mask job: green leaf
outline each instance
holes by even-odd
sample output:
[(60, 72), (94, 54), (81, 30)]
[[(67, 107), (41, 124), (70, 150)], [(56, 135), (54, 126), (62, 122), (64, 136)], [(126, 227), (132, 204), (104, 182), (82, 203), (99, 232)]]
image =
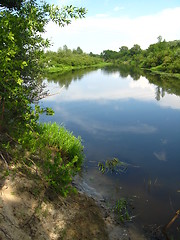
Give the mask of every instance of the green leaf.
[(27, 67), (28, 65), (26, 61), (23, 61), (21, 64), (21, 68), (24, 69), (24, 67)]
[(24, 81), (20, 78), (18, 78), (17, 82), (20, 86), (23, 82)]

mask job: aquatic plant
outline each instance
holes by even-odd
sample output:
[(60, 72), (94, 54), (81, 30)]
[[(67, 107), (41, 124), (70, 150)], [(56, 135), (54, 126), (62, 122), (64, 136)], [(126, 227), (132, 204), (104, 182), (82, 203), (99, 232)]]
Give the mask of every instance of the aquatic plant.
[(129, 205), (127, 200), (124, 198), (122, 198), (118, 200), (113, 208), (113, 210), (117, 216), (119, 218), (117, 219), (121, 221), (119, 222), (125, 223), (126, 221), (130, 221), (131, 217), (130, 219), (130, 215), (128, 209)]
[(126, 172), (127, 168), (127, 164), (121, 161), (117, 158), (112, 158), (114, 159), (107, 160), (104, 162), (100, 162), (98, 163), (99, 171), (101, 171), (103, 174), (109, 172), (114, 173), (112, 172), (119, 173)]

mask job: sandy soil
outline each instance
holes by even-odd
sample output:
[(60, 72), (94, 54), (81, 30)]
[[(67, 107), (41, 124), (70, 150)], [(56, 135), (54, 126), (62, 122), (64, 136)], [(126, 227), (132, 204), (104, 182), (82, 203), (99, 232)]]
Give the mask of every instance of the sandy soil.
[(1, 175), (0, 188), (0, 240), (57, 240), (136, 240), (142, 240), (146, 239), (135, 230), (131, 229), (131, 230), (117, 224), (102, 203), (96, 201), (90, 197), (80, 192), (72, 195), (65, 199), (52, 193), (52, 192), (45, 190), (44, 186), (34, 179), (27, 179), (27, 176), (20, 174), (13, 176), (15, 177), (10, 176), (3, 180)]

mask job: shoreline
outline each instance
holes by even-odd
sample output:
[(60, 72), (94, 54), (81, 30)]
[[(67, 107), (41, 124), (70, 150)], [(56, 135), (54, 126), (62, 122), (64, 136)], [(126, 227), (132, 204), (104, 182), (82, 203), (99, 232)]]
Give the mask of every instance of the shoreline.
[(80, 194), (84, 194), (95, 201), (95, 204), (99, 207), (102, 212), (104, 221), (106, 225), (108, 233), (109, 238), (107, 239), (112, 240), (148, 240), (148, 238), (141, 232), (137, 228), (134, 223), (120, 224), (116, 219), (115, 213), (113, 212), (111, 208), (107, 207), (107, 200), (99, 193), (93, 188), (88, 185), (85, 181), (83, 181), (78, 177), (77, 176), (73, 182), (73, 184)]
[(114, 212), (112, 208), (108, 206), (108, 199), (105, 199), (101, 194), (97, 192), (95, 188), (91, 187), (83, 180), (78, 176), (76, 176), (73, 185), (77, 188), (79, 193), (81, 194), (85, 194), (89, 198), (93, 199), (95, 203), (100, 209), (102, 213), (103, 219), (105, 223), (108, 232), (109, 240), (165, 240), (165, 237), (160, 228), (154, 225), (150, 226), (145, 226), (142, 228), (136, 223), (133, 221), (125, 222), (124, 224), (119, 222), (117, 219), (117, 215)]
[[(132, 240), (165, 239), (163, 238), (153, 238), (136, 227), (136, 223), (132, 222), (123, 225), (116, 220), (115, 214), (110, 207), (107, 206), (107, 200), (93, 188), (89, 186), (86, 182), (76, 177), (72, 184), (77, 190), (77, 194), (73, 193), (65, 198), (51, 191), (51, 189), (47, 189), (42, 182), (36, 179), (33, 179), (27, 175), (20, 172), (4, 177), (3, 171), (0, 171), (0, 240), (17, 240), (21, 239), (28, 240), (36, 239), (41, 240), (104, 240)], [(1, 170), (3, 165), (1, 161), (0, 164)]]
[[(93, 193), (94, 190), (87, 185), (82, 186), (77, 188), (78, 192), (77, 194), (72, 194), (65, 198), (55, 194), (48, 189), (45, 189), (42, 183), (35, 181), (24, 174), (20, 173), (16, 173), (16, 175), (10, 175), (6, 178), (2, 178), (2, 172), (0, 172), (0, 240), (16, 240), (23, 239), (28, 240), (32, 239), (45, 240), (81, 240), (130, 240), (144, 240), (147, 238), (141, 238), (139, 234), (134, 230), (129, 231), (127, 227), (121, 225), (116, 222), (111, 211), (106, 207), (104, 198), (103, 198), (98, 194)], [(92, 193), (91, 195), (88, 194), (87, 189)]]

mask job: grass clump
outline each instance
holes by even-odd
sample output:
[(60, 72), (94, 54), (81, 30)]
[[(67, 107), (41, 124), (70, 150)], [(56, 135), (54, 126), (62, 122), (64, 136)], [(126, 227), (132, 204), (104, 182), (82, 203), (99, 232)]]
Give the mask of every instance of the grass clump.
[(124, 223), (131, 220), (128, 207), (129, 207), (129, 203), (128, 202), (125, 198), (122, 198), (118, 200), (115, 205), (113, 209), (118, 219), (119, 221), (120, 219), (120, 222)]
[(32, 176), (41, 180), (42, 180), (45, 186), (54, 190), (64, 196), (65, 196), (73, 189), (71, 185), (72, 179), (80, 170), (84, 159), (83, 148), (81, 138), (79, 137), (76, 138), (71, 132), (67, 131), (64, 127), (59, 125), (55, 123), (51, 124), (50, 123), (46, 124), (37, 124), (36, 129), (32, 129), (24, 132), (15, 144), (10, 150), (9, 152), (13, 158), (13, 163), (16, 167), (18, 171), (22, 171), (32, 177)]

